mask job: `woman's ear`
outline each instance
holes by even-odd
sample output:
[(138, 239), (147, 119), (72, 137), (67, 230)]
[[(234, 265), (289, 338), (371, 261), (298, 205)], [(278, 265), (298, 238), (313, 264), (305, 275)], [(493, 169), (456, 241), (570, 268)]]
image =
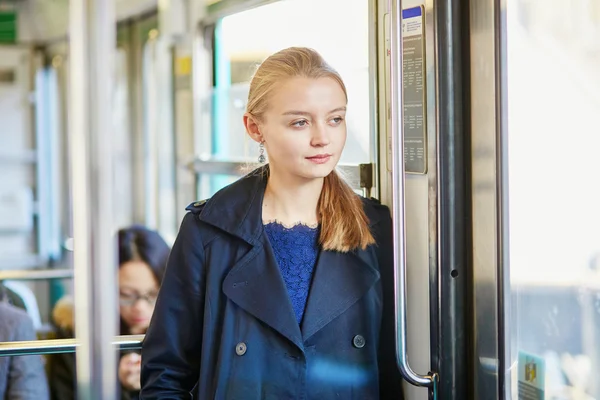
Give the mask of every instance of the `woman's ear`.
[(249, 136), (256, 142), (261, 143), (264, 141), (263, 135), (261, 134), (258, 121), (255, 116), (254, 116), (249, 113), (244, 113), (243, 119), (244, 125)]

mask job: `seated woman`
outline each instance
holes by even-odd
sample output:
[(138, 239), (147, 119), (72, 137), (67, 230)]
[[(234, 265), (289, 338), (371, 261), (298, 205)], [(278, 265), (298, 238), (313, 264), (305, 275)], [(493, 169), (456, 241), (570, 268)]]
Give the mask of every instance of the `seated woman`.
[[(13, 400), (44, 400), (49, 398), (47, 381), (42, 359), (38, 354), (28, 356), (0, 357), (0, 399)], [(25, 341), (37, 340), (32, 321), (25, 312), (3, 301), (0, 301), (0, 342)]]
[[(150, 321), (170, 249), (158, 233), (139, 226), (133, 226), (119, 231), (118, 236), (118, 260), (119, 264), (118, 279), (119, 288), (120, 334), (124, 335), (145, 333)], [(52, 400), (74, 400), (76, 396), (75, 354), (60, 354), (51, 356), (51, 366), (50, 371)], [(118, 370), (118, 376), (121, 386), (121, 400), (137, 400), (140, 387), (140, 354), (133, 353), (121, 354)], [(52, 314), (60, 337), (74, 337), (74, 319), (73, 306), (69, 299), (65, 298), (58, 302)]]

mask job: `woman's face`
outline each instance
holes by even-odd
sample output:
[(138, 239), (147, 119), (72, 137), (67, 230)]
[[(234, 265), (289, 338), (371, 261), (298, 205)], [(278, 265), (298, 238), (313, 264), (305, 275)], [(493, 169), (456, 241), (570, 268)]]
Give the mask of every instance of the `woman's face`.
[(346, 96), (338, 82), (332, 78), (314, 78), (295, 77), (279, 83), (270, 95), (267, 109), (260, 121), (251, 118), (245, 118), (246, 127), (250, 135), (257, 141), (263, 141), (268, 155), (271, 170), (290, 178), (302, 178), (307, 179), (322, 178), (328, 175), (338, 163), (346, 141)]
[(121, 265), (118, 276), (119, 288), (119, 296), (120, 314), (122, 319), (130, 329), (130, 334), (144, 334), (149, 325), (154, 308), (159, 288), (158, 283), (152, 271), (148, 265), (142, 261), (131, 261)]

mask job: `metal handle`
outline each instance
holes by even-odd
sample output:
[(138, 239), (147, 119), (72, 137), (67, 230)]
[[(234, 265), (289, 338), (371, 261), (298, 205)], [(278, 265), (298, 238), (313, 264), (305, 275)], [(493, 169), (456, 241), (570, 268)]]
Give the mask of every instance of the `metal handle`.
[(61, 268), (63, 269), (52, 269), (30, 270), (12, 270), (0, 271), (0, 281), (9, 280), (17, 280), (21, 281), (34, 280), (65, 279), (73, 278), (73, 270), (71, 269)]
[(396, 353), (397, 361), (401, 374), (407, 382), (417, 386), (434, 387), (435, 392), (436, 374), (420, 375), (412, 371), (407, 358), (406, 287), (406, 254), (405, 211), (404, 207), (405, 199), (404, 149), (403, 104), (403, 54), (401, 26), (402, 26), (402, 0), (391, 0), (391, 20), (390, 76), (391, 92), (390, 104), (391, 114), (392, 156), (392, 185), (393, 189), (392, 204), (392, 210), (394, 217), (393, 229), (394, 263), (396, 341)]
[[(218, 174), (236, 176), (242, 176), (252, 171), (257, 165), (247, 161), (221, 160), (196, 158), (185, 166), (196, 174)], [(370, 197), (370, 191), (372, 184), (372, 164), (346, 164), (342, 163), (337, 165), (338, 172), (342, 173), (344, 178), (352, 188), (358, 190), (365, 189), (365, 197)], [(363, 184), (363, 176), (366, 178), (369, 174), (371, 176), (370, 180), (367, 180)]]
[[(12, 356), (35, 355), (66, 353), (72, 353), (82, 344), (76, 339), (55, 339), (53, 340), (21, 341), (17, 342), (0, 342), (0, 357)], [(115, 337), (111, 344), (116, 348), (121, 351), (142, 349), (141, 348), (145, 335), (125, 335)]]

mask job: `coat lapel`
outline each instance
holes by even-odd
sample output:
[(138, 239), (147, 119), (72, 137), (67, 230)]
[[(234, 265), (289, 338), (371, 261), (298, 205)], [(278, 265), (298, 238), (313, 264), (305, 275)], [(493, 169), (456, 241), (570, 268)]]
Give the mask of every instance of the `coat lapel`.
[(250, 252), (235, 265), (226, 277), (223, 283), (223, 292), (235, 303), (249, 313), (274, 329), (296, 345), (299, 349), (303, 350), (302, 335), (294, 313), (292, 305), (272, 250), (264, 233), (260, 240)]
[(240, 307), (281, 334), (303, 351), (302, 336), (288, 294), (272, 250), (264, 232), (262, 220), (262, 202), (269, 172), (268, 164), (252, 172), (245, 177), (217, 192), (206, 204), (199, 217), (203, 221), (212, 225), (243, 240), (252, 246), (250, 251), (243, 256), (232, 267), (223, 281), (222, 288), (225, 295)]
[(377, 264), (374, 254), (368, 250), (349, 253), (343, 253), (328, 251), (321, 251), (315, 270), (302, 324), (302, 336), (305, 341), (347, 310), (371, 289), (380, 277), (379, 272), (372, 266)]

